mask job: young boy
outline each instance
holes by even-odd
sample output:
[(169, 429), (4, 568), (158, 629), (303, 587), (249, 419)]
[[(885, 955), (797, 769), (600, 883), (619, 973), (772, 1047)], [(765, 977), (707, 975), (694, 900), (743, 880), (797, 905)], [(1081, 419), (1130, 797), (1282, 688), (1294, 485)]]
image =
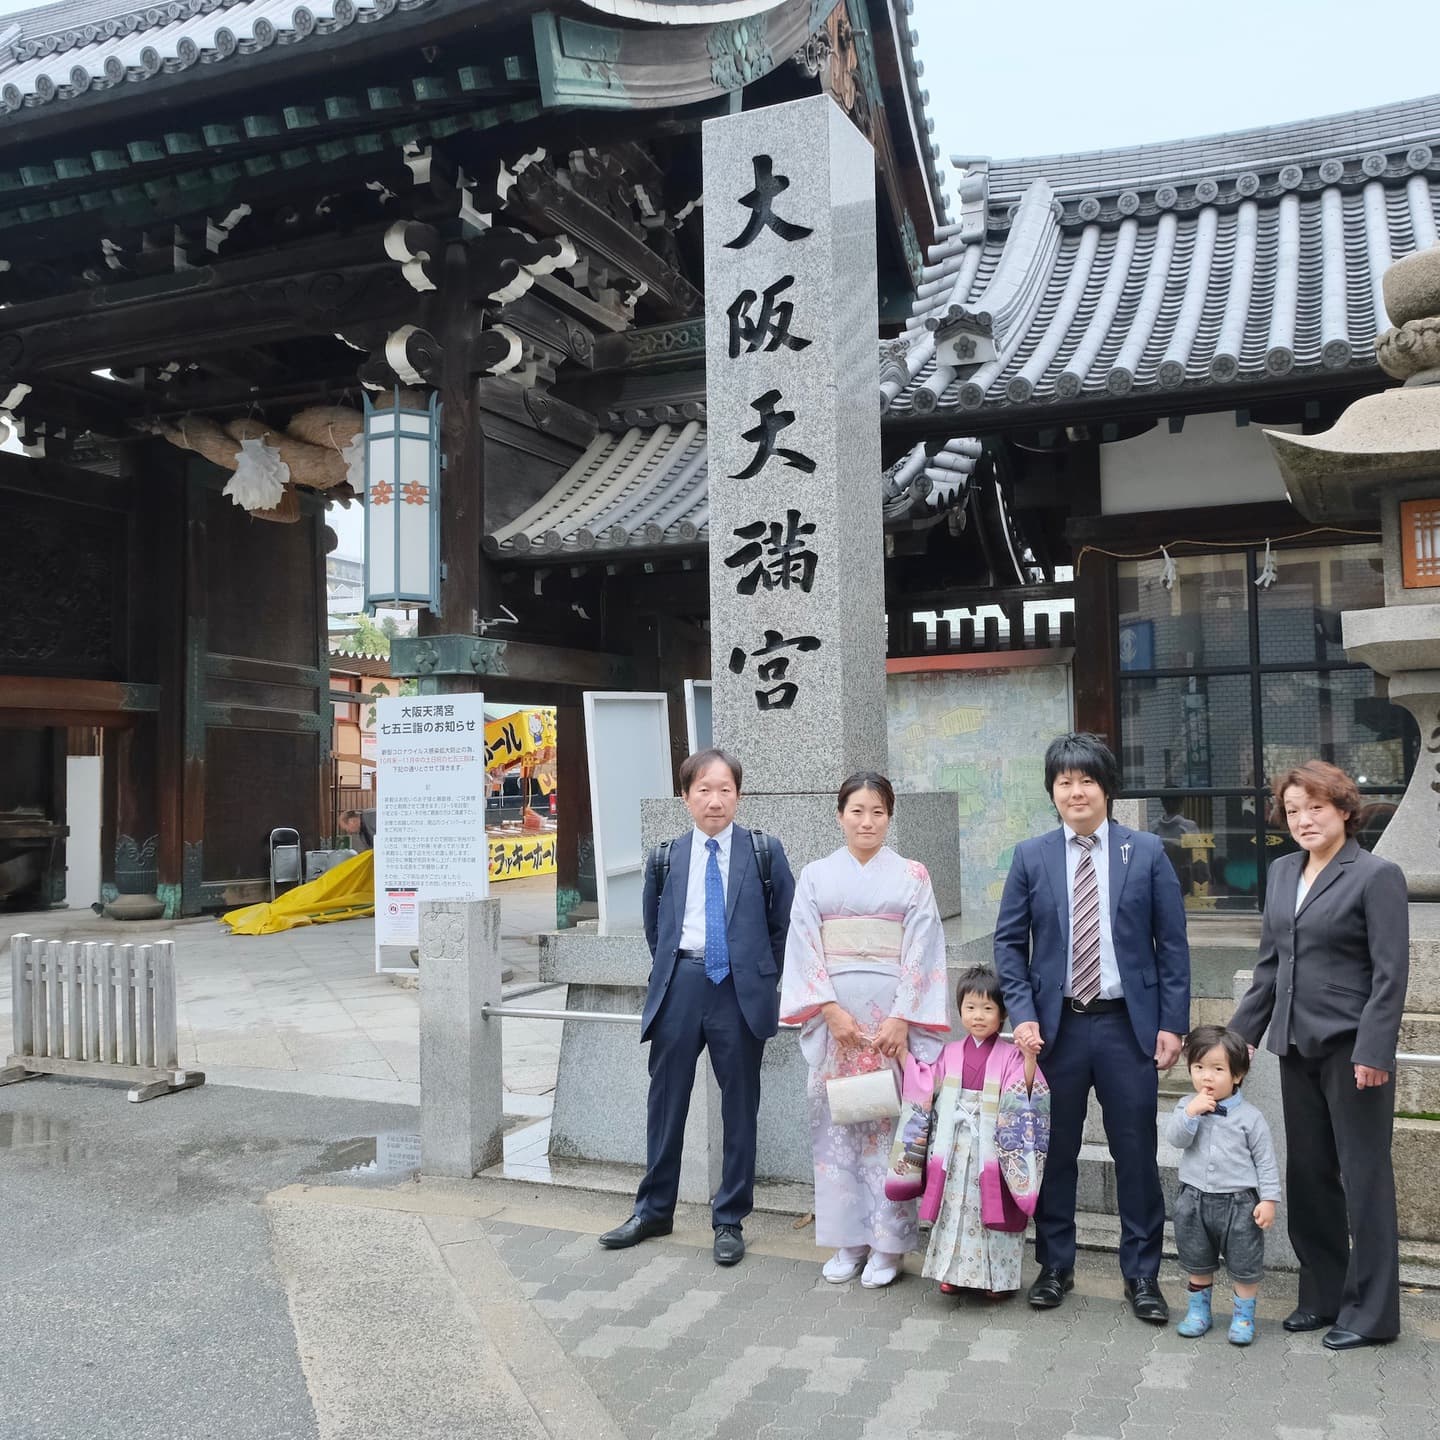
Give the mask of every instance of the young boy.
[(1188, 1033), (1183, 1053), (1196, 1094), (1178, 1102), (1166, 1126), (1166, 1140), (1183, 1151), (1179, 1169), (1181, 1185), (1174, 1213), (1174, 1232), (1180, 1261), (1190, 1272), (1188, 1312), (1177, 1328), (1179, 1334), (1196, 1339), (1212, 1328), (1211, 1303), (1213, 1277), (1222, 1256), (1235, 1291), (1228, 1338), (1233, 1345), (1251, 1345), (1256, 1335), (1255, 1304), (1263, 1269), (1264, 1232), (1273, 1225), (1281, 1190), (1272, 1137), (1265, 1117), (1238, 1092), (1249, 1067), (1248, 1045), (1238, 1032), (1209, 1024)]

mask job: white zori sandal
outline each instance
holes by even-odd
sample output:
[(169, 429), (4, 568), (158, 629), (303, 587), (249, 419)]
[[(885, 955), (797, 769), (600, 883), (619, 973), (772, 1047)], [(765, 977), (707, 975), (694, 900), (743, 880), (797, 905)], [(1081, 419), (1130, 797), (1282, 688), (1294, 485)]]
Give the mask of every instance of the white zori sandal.
[(839, 1284), (851, 1281), (861, 1274), (870, 1252), (867, 1246), (841, 1248), (824, 1266), (822, 1272), (824, 1279), (830, 1283)]
[(884, 1288), (894, 1283), (902, 1271), (904, 1259), (904, 1255), (872, 1251), (861, 1278), (861, 1285), (865, 1288)]

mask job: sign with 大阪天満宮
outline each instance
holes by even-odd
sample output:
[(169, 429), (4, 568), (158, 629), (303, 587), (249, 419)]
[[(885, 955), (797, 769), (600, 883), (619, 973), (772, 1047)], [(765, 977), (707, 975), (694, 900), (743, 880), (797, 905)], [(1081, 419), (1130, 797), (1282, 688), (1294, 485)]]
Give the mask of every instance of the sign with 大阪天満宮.
[(414, 970), (411, 954), (418, 945), (418, 908), (424, 899), (481, 900), (488, 894), (489, 856), (485, 831), (486, 767), (486, 727), (482, 694), (378, 698), (377, 703), (377, 812), (375, 842), (376, 957), (377, 971)]

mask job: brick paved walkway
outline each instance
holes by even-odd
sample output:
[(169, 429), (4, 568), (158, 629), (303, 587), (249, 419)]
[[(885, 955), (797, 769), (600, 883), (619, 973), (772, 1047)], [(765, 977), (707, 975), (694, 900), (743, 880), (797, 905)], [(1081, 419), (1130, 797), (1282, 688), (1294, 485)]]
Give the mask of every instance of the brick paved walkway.
[[(1324, 1352), (1318, 1335), (1288, 1337), (1277, 1322), (1292, 1304), (1293, 1279), (1277, 1278), (1256, 1345), (1244, 1352), (1227, 1344), (1223, 1324), (1198, 1343), (1135, 1321), (1120, 1299), (1111, 1259), (1084, 1257), (1078, 1292), (1057, 1312), (1034, 1314), (1020, 1301), (991, 1305), (974, 1298), (948, 1299), (913, 1274), (882, 1293), (824, 1283), (816, 1262), (753, 1253), (736, 1269), (722, 1270), (694, 1246), (650, 1243), (619, 1254), (599, 1250), (593, 1235), (490, 1221), (485, 1227), (503, 1262), (628, 1440), (797, 1440), (806, 1436), (837, 1440), (892, 1440), (912, 1434), (925, 1440), (1079, 1440), (1083, 1437), (1208, 1440), (1418, 1440), (1435, 1435), (1440, 1395), (1440, 1346), (1424, 1333), (1431, 1302), (1407, 1301), (1409, 1333), (1395, 1346), (1340, 1357)], [(1173, 1272), (1164, 1278), (1173, 1305), (1184, 1285)]]

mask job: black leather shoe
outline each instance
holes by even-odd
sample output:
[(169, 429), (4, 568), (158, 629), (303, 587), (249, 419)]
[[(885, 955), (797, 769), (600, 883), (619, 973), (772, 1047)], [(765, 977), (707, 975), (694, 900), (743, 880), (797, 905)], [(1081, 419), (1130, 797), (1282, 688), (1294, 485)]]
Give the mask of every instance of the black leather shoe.
[(715, 1263), (722, 1266), (730, 1266), (738, 1263), (743, 1259), (745, 1252), (745, 1244), (740, 1226), (726, 1224), (715, 1227), (713, 1251)]
[(1157, 1278), (1151, 1277), (1142, 1277), (1125, 1282), (1124, 1293), (1136, 1318), (1148, 1323), (1160, 1325), (1167, 1324), (1169, 1317), (1168, 1305), (1160, 1289)]
[(1058, 1308), (1061, 1304), (1065, 1293), (1073, 1289), (1074, 1283), (1073, 1270), (1063, 1270), (1053, 1267), (1043, 1267), (1027, 1292), (1028, 1304), (1038, 1309)]
[(1323, 1347), (1333, 1351), (1345, 1351), (1381, 1345), (1390, 1343), (1390, 1337), (1379, 1338), (1364, 1335), (1335, 1325), (1322, 1338)]
[(672, 1234), (673, 1224), (672, 1220), (646, 1219), (634, 1214), (621, 1225), (600, 1235), (598, 1239), (600, 1246), (611, 1249), (629, 1248), (647, 1239)]
[(1301, 1308), (1297, 1308), (1282, 1321), (1283, 1330), (1292, 1333), (1305, 1333), (1325, 1328), (1334, 1325), (1335, 1316), (1326, 1316)]

